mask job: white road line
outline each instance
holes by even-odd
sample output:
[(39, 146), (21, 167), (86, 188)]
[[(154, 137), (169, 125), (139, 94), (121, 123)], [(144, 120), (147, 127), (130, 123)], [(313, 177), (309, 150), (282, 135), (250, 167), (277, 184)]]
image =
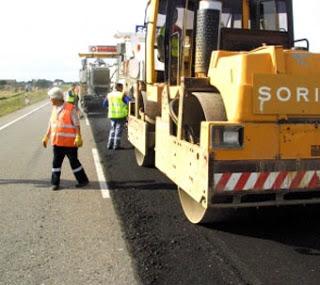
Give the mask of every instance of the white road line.
[(110, 198), (110, 192), (104, 175), (101, 164), (100, 163), (100, 158), (97, 149), (93, 148), (92, 151), (93, 156), (97, 174), (99, 182), (102, 195), (103, 198), (106, 199)]
[(100, 115), (102, 113), (98, 112), (88, 112), (88, 115), (92, 115), (92, 116), (96, 115)]
[(1, 131), (13, 124), (21, 120), (35, 112), (44, 107), (48, 105), (49, 104), (51, 103), (49, 102), (45, 104), (44, 104), (29, 112), (22, 116), (21, 116), (14, 120), (2, 126), (0, 126), (0, 131)]
[(90, 126), (90, 123), (87, 117), (85, 117), (85, 121), (87, 126)]

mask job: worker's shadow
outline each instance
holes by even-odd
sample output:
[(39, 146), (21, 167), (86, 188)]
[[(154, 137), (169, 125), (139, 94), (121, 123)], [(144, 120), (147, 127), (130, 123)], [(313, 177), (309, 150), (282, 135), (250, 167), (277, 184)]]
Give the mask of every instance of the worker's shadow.
[[(45, 188), (50, 189), (51, 185), (50, 183), (50, 179), (49, 178), (45, 180), (27, 179), (0, 179), (0, 186), (3, 185), (19, 185), (23, 184), (28, 185), (29, 188)], [(81, 190), (79, 189), (88, 190), (100, 190), (100, 183), (97, 181), (90, 181), (90, 183), (86, 186), (81, 188), (77, 188), (75, 187), (76, 181), (74, 180), (69, 180), (61, 179), (60, 188), (60, 190)]]
[(320, 233), (320, 205), (310, 205), (306, 207), (301, 206), (281, 207), (280, 208), (274, 207), (263, 209), (245, 209), (232, 211), (224, 221), (217, 223), (205, 225), (205, 228), (256, 238), (263, 240), (271, 240), (288, 246), (298, 253), (303, 255), (320, 256), (320, 243), (319, 239)]

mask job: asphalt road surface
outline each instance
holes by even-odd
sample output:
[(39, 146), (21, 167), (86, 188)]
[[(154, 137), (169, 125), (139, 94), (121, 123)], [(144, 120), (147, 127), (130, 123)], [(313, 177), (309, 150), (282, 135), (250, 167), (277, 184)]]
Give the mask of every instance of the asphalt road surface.
[[(63, 170), (62, 191), (52, 192), (49, 188), (51, 149), (43, 150), (39, 142), (46, 127), (49, 107), (45, 107), (1, 131), (1, 127), (20, 115), (16, 113), (0, 120), (0, 284), (210, 284), (320, 284), (320, 211), (318, 206), (244, 211), (232, 211), (224, 222), (207, 226), (198, 226), (190, 224), (183, 215), (174, 185), (156, 169), (136, 167), (133, 148), (123, 139), (123, 149), (118, 151), (106, 151), (106, 139), (109, 125), (104, 113), (88, 114), (94, 138), (91, 137), (90, 127), (82, 120), (85, 145), (80, 151), (80, 158), (91, 180), (90, 188), (78, 190), (74, 189), (74, 179), (66, 161)], [(111, 199), (102, 199), (99, 180), (94, 167), (91, 148), (98, 148), (105, 176), (109, 182)]]
[[(50, 186), (50, 178), (52, 154), (52, 148), (44, 149), (41, 144), (41, 138), (45, 132), (51, 108), (47, 105), (30, 114), (31, 111), (46, 102), (35, 105), (0, 119), (0, 284), (7, 285), (74, 284), (137, 284), (132, 265), (113, 206), (111, 199), (103, 199), (100, 189), (100, 181), (97, 176), (93, 158), (92, 150), (95, 146), (89, 126), (82, 119), (82, 131), (85, 142), (83, 147), (80, 151), (80, 159), (83, 164), (91, 182), (85, 189), (78, 189), (74, 188), (75, 182), (68, 161), (64, 161), (60, 191), (51, 191)], [(21, 118), (18, 122), (14, 120)]]
[(179, 202), (175, 186), (162, 174), (158, 170), (150, 168), (138, 168), (135, 162), (134, 151), (127, 141), (123, 141), (124, 150), (116, 151), (106, 150), (106, 140), (108, 123), (104, 114), (91, 114), (89, 117), (96, 142), (101, 155), (104, 159), (105, 169), (112, 190), (111, 195), (118, 214), (121, 221), (130, 252), (133, 257), (137, 273), (143, 284), (320, 284), (320, 206), (263, 209), (257, 210), (231, 211), (223, 223), (214, 224), (207, 226), (199, 226), (190, 224), (183, 215)]

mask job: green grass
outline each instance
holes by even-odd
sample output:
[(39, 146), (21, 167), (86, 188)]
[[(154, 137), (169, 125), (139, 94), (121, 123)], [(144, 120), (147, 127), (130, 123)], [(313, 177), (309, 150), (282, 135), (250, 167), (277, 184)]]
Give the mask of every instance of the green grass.
[(15, 92), (1, 91), (0, 94), (0, 117), (15, 111), (23, 108), (29, 105), (33, 104), (46, 98), (47, 98), (47, 91), (48, 90), (45, 89), (36, 91), (28, 92)]

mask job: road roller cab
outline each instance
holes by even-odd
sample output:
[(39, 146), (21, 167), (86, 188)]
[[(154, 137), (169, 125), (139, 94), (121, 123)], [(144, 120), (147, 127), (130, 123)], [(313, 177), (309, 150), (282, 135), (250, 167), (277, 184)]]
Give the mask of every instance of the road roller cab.
[(257, 207), (264, 206), (319, 203), (320, 167), (320, 131), (318, 127), (320, 110), (320, 55), (308, 52), (308, 40), (294, 40), (292, 4), (291, 0), (229, 0), (219, 1), (156, 0), (148, 2), (146, 12), (146, 76), (141, 88), (137, 88), (135, 103), (131, 103), (128, 129), (129, 139), (135, 147), (138, 165), (154, 165), (177, 184), (181, 203), (186, 215), (191, 222), (197, 223), (212, 220), (220, 208)]

